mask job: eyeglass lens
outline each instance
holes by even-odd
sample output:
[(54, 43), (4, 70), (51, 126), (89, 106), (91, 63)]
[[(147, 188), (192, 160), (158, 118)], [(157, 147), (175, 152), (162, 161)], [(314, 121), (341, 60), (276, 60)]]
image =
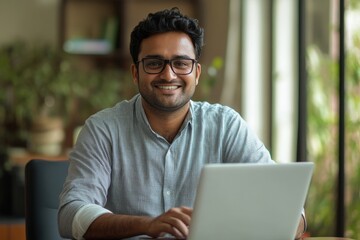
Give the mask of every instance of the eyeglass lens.
[(189, 74), (192, 72), (193, 68), (194, 60), (192, 59), (181, 58), (168, 60), (156, 58), (145, 58), (141, 61), (143, 62), (144, 71), (151, 74), (156, 74), (162, 72), (165, 67), (167, 63), (169, 63), (172, 69), (175, 74)]

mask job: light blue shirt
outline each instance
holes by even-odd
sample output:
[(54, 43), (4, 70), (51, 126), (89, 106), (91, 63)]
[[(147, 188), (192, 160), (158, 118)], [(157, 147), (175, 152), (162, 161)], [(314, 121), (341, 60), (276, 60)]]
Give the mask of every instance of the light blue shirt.
[(97, 204), (119, 214), (156, 216), (173, 207), (186, 206), (193, 207), (197, 184), (202, 167), (208, 163), (272, 163), (270, 154), (263, 144), (255, 135), (237, 112), (230, 108), (217, 104), (211, 104), (204, 102), (190, 102), (190, 110), (177, 135), (171, 143), (151, 129), (143, 109), (140, 94), (128, 101), (123, 101), (111, 108), (100, 111), (89, 118), (86, 122), (70, 155), (70, 164), (69, 171), (60, 200), (60, 209), (59, 216), (60, 230), (63, 235), (70, 237), (72, 220), (78, 209), (87, 204)]

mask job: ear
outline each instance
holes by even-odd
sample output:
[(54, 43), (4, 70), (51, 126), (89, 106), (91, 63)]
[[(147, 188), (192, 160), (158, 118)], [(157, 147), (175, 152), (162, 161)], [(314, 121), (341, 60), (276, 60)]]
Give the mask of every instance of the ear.
[(131, 65), (131, 70), (133, 81), (135, 84), (138, 84), (139, 76), (138, 70), (136, 65), (134, 64)]
[(196, 76), (195, 77), (196, 85), (198, 85), (200, 76), (201, 74), (201, 64), (197, 63), (196, 66)]

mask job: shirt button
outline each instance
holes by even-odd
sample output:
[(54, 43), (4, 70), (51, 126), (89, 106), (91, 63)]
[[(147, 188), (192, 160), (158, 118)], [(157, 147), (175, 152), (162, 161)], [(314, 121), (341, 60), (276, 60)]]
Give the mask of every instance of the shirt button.
[(167, 190), (169, 191), (166, 191), (166, 194), (169, 195), (171, 194), (171, 191)]

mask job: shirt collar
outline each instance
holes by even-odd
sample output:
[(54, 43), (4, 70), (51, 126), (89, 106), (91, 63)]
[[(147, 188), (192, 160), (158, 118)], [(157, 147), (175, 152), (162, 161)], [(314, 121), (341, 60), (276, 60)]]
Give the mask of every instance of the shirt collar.
[[(136, 113), (138, 118), (141, 118), (143, 123), (153, 132), (144, 110), (142, 103), (142, 98), (140, 94), (138, 94), (136, 101)], [(187, 125), (192, 125), (194, 108), (194, 103), (191, 99), (190, 102), (189, 110), (181, 127), (179, 131), (180, 132), (184, 130), (182, 129), (185, 129)]]

